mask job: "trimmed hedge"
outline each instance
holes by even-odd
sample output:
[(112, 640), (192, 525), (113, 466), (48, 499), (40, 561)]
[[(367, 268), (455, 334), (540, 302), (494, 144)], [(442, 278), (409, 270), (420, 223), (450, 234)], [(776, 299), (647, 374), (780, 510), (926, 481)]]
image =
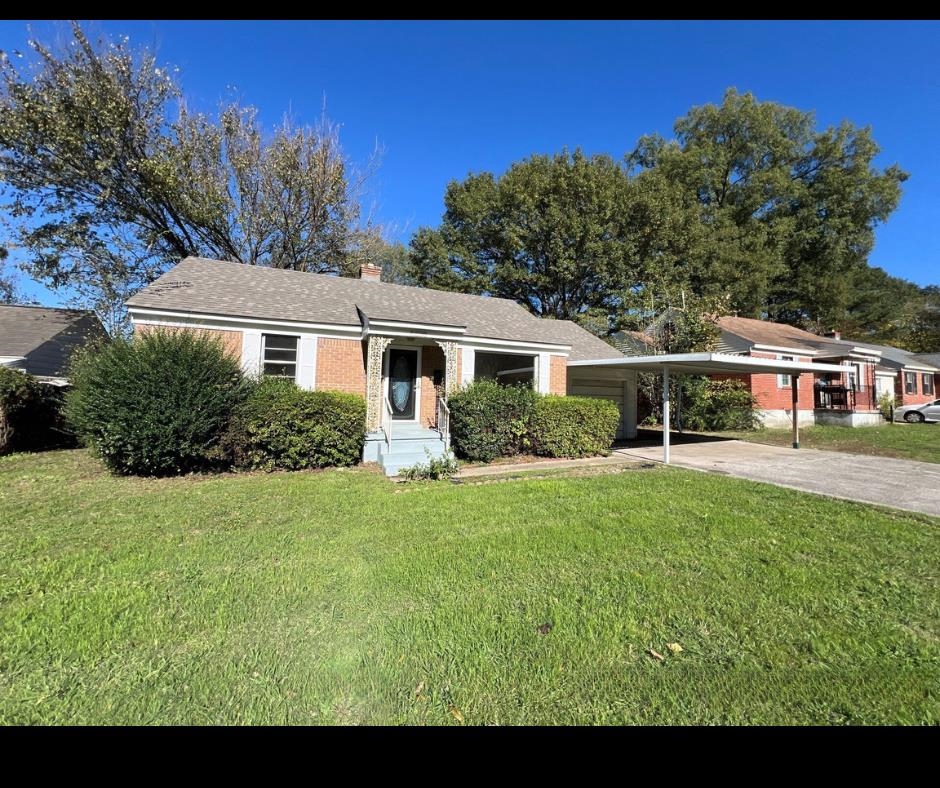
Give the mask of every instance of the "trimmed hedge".
[(532, 415), (539, 395), (526, 385), (503, 386), (493, 381), (482, 379), (451, 395), (448, 400), (451, 413), (450, 429), (452, 445), (458, 456), (473, 461), (488, 462), (498, 457), (510, 456), (529, 450), (531, 446), (529, 441)]
[(745, 383), (737, 379), (724, 379), (694, 378), (686, 381), (681, 415), (683, 427), (695, 431), (746, 431), (759, 429), (761, 424), (757, 410), (757, 402)]
[(529, 451), (549, 457), (583, 457), (609, 453), (620, 419), (619, 410), (613, 402), (593, 398), (549, 396), (540, 395), (526, 385), (503, 386), (488, 380), (479, 380), (450, 396), (452, 446), (457, 455), (465, 459), (484, 462)]
[(238, 468), (267, 470), (284, 469), (291, 470), (352, 465), (360, 462), (365, 432), (366, 404), (361, 396), (331, 391), (309, 391), (300, 389), (289, 379), (266, 378), (259, 384), (245, 402), (236, 409), (232, 421), (221, 442), (221, 453)]
[(70, 448), (76, 445), (75, 436), (65, 423), (62, 413), (64, 402), (64, 391), (61, 387), (41, 383), (28, 374), (12, 369), (0, 367), (0, 455), (16, 451), (35, 451), (56, 448)]
[(574, 458), (609, 454), (620, 420), (620, 413), (616, 404), (607, 400), (584, 397), (543, 396), (536, 401), (531, 428), (531, 441), (535, 453), (550, 457), (569, 457)]
[(73, 388), (67, 397), (66, 416), (113, 473), (164, 476), (204, 469), (214, 464), (214, 450), (236, 407), (250, 393), (251, 385), (243, 377), (238, 361), (226, 353), (219, 339), (187, 330), (158, 330), (136, 336), (131, 342), (116, 340), (103, 347), (78, 353), (73, 361), (70, 375)]

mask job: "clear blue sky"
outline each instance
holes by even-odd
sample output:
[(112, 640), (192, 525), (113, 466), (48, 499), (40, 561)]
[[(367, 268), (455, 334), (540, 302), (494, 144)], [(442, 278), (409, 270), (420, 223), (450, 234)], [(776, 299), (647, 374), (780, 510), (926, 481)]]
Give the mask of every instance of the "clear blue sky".
[[(275, 124), (288, 108), (299, 122), (315, 121), (325, 100), (328, 117), (342, 125), (341, 140), (353, 159), (363, 160), (378, 142), (386, 151), (371, 190), (378, 219), (391, 227), (391, 237), (406, 241), (417, 226), (438, 224), (446, 182), (479, 170), (502, 171), (512, 162), (535, 152), (555, 152), (565, 146), (621, 156), (645, 133), (670, 134), (674, 120), (696, 104), (719, 101), (727, 86), (816, 113), (820, 126), (847, 120), (870, 127), (882, 150), (879, 165), (897, 162), (911, 174), (899, 209), (878, 231), (871, 263), (921, 284), (940, 283), (940, 144), (940, 22), (923, 22), (191, 22), (96, 22), (102, 31), (156, 47), (161, 60), (182, 68), (182, 81), (191, 107), (212, 110), (220, 99), (235, 96), (260, 108), (264, 123)], [(25, 22), (0, 22), (0, 49), (23, 48), (28, 33)], [(44, 21), (32, 26), (39, 38), (47, 39), (54, 26)], [(46, 303), (57, 299), (30, 287)]]

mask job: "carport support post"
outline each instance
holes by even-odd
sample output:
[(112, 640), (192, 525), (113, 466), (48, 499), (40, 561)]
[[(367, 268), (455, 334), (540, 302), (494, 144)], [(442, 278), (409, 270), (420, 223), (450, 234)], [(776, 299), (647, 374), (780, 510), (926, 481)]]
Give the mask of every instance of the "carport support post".
[(799, 374), (791, 374), (792, 429), (792, 446), (795, 450), (800, 448), (799, 433), (799, 422), (798, 424), (799, 414), (798, 385)]
[(670, 378), (668, 366), (664, 365), (663, 368), (663, 460), (664, 464), (670, 464)]

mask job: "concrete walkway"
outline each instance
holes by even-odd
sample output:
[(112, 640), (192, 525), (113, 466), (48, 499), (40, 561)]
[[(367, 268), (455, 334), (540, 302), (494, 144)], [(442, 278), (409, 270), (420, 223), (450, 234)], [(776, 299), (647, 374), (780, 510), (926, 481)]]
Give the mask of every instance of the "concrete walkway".
[(634, 465), (639, 461), (635, 458), (620, 456), (615, 453), (606, 457), (594, 457), (583, 459), (550, 459), (521, 463), (494, 464), (474, 466), (461, 466), (457, 478), (463, 479), (528, 472), (549, 471), (572, 469), (600, 466), (617, 466)]
[[(722, 439), (700, 439), (692, 442), (674, 443), (671, 450), (671, 464), (681, 467), (725, 474), (818, 494), (912, 511), (940, 517), (940, 464), (810, 449), (794, 449)], [(662, 462), (662, 446), (647, 443), (616, 449), (611, 457)]]

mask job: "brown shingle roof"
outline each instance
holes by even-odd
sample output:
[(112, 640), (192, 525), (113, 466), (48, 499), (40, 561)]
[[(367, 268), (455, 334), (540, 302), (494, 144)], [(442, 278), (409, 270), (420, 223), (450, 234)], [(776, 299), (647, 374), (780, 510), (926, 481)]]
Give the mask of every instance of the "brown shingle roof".
[(814, 350), (835, 348), (842, 349), (844, 345), (835, 340), (819, 336), (790, 325), (742, 317), (721, 317), (718, 321), (719, 328), (753, 343), (780, 346), (797, 349)]
[(563, 320), (537, 319), (540, 328), (547, 341), (570, 345), (571, 349), (569, 356), (569, 361), (580, 361), (616, 358), (624, 355), (617, 349), (572, 321)]
[(362, 325), (357, 309), (371, 320), (394, 320), (466, 327), (466, 336), (572, 345), (571, 358), (598, 358), (616, 355), (616, 351), (577, 325), (561, 321), (541, 320), (512, 300), (427, 289), (423, 288), (190, 257), (186, 258), (128, 301), (128, 306), (194, 313), (352, 326)]

